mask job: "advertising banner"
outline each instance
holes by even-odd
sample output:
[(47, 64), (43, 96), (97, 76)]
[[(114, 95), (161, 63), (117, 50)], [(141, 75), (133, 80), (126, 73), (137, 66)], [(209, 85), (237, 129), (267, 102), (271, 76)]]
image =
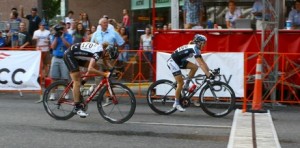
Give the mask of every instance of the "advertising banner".
[(12, 51), (0, 50), (0, 90), (40, 90), (41, 88), (38, 82), (37, 81), (39, 74), (40, 63), (41, 53), (40, 51)]

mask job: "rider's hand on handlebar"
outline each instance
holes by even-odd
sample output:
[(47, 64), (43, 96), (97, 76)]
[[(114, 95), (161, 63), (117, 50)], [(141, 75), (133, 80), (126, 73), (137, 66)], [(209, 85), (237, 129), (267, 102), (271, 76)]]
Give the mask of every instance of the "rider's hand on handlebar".
[(109, 72), (105, 72), (104, 76), (107, 78), (109, 77), (111, 73)]
[(208, 79), (212, 80), (215, 79), (215, 76), (213, 71), (211, 70), (209, 70), (210, 75), (209, 75)]

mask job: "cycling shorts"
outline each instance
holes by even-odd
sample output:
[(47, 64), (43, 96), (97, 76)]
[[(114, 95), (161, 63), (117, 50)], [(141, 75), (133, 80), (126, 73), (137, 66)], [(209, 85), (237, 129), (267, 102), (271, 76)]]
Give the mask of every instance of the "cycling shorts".
[(173, 76), (177, 76), (182, 74), (181, 71), (181, 69), (186, 69), (186, 67), (188, 63), (188, 61), (186, 60), (181, 62), (181, 63), (179, 66), (171, 57), (169, 60), (168, 58), (167, 65), (168, 67), (171, 71), (173, 75)]
[(81, 71), (79, 70), (79, 66), (84, 66), (82, 67), (86, 66), (86, 65), (89, 61), (84, 60), (76, 59), (71, 51), (68, 49), (65, 53), (63, 58), (65, 63), (66, 64), (69, 71), (70, 72), (77, 72)]

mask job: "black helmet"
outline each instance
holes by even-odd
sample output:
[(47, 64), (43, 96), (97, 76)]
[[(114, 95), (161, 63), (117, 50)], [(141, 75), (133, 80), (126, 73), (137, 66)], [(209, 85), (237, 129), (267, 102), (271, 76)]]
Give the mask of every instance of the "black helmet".
[(109, 45), (108, 45), (105, 50), (106, 50), (107, 53), (108, 51), (110, 59), (117, 59), (119, 54), (118, 49), (116, 47)]

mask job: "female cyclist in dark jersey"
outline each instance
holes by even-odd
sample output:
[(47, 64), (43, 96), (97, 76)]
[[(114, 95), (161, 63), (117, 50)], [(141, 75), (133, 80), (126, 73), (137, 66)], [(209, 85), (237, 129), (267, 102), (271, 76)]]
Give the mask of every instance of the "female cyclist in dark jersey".
[[(175, 102), (173, 106), (175, 108), (180, 111), (184, 111), (186, 110), (180, 106), (179, 100), (180, 94), (184, 83), (181, 72), (181, 69), (190, 69), (190, 71), (188, 75), (189, 78), (192, 78), (195, 74), (198, 69), (197, 65), (188, 61), (187, 62), (187, 58), (195, 57), (196, 60), (198, 64), (205, 74), (209, 77), (213, 77), (213, 75), (210, 71), (207, 65), (203, 59), (201, 55), (201, 51), (204, 47), (207, 41), (207, 38), (203, 35), (196, 34), (193, 40), (188, 45), (184, 45), (178, 48), (171, 54), (171, 58), (167, 60), (167, 64), (177, 82), (177, 87), (175, 93)], [(190, 80), (188, 79), (184, 88), (188, 90)]]
[(107, 46), (108, 44), (103, 45), (103, 46), (95, 43), (89, 42), (84, 42), (80, 43), (77, 43), (71, 46), (64, 54), (64, 61), (68, 68), (70, 73), (71, 79), (74, 81), (73, 86), (73, 93), (76, 113), (81, 117), (85, 117), (89, 115), (82, 110), (82, 106), (80, 98), (80, 92), (81, 78), (80, 73), (79, 66), (86, 66), (88, 63), (88, 69), (87, 74), (95, 74), (107, 77), (111, 74), (108, 72), (104, 72), (97, 70), (98, 68), (96, 63), (99, 59), (103, 59), (104, 64), (110, 67), (112, 67), (107, 61), (107, 60), (112, 59), (116, 59), (118, 56), (118, 51), (114, 48), (111, 46)]

